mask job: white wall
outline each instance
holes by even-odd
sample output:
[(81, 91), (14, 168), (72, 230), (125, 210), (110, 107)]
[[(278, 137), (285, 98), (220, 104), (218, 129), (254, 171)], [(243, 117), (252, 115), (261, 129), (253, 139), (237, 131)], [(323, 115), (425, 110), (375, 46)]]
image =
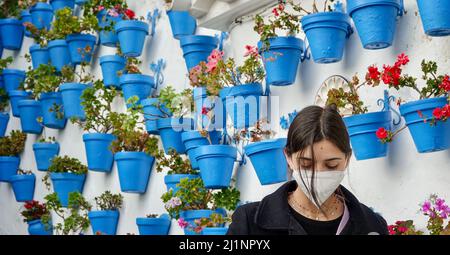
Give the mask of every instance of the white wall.
[[(450, 201), (450, 150), (428, 154), (418, 154), (408, 131), (403, 131), (390, 146), (389, 156), (385, 158), (363, 161), (352, 160), (350, 168), (350, 178), (345, 181), (346, 186), (364, 203), (382, 214), (390, 223), (402, 219), (416, 219), (420, 226), (425, 226), (425, 222), (418, 212), (418, 204), (428, 197), (429, 193), (436, 193)], [(287, 87), (271, 87), (272, 95), (279, 96), (279, 114), (284, 115), (314, 103), (315, 94), (323, 81), (332, 74), (340, 74), (349, 78), (357, 72), (363, 77), (367, 66), (375, 63), (380, 65), (394, 62), (397, 54), (404, 52), (410, 56), (411, 61), (404, 72), (420, 78), (420, 63), (423, 58), (437, 61), (441, 73), (450, 71), (450, 38), (431, 38), (424, 34), (415, 1), (405, 1), (407, 13), (398, 23), (396, 38), (392, 47), (382, 50), (372, 51), (364, 50), (356, 33), (352, 35), (348, 42), (344, 58), (341, 62), (335, 64), (321, 65), (308, 61), (301, 64), (295, 84)], [(189, 86), (186, 69), (178, 41), (172, 38), (171, 31), (167, 16), (163, 14), (158, 22), (155, 38), (147, 39), (142, 68), (145, 73), (149, 73), (148, 64), (162, 57), (168, 62), (164, 72), (166, 85), (171, 85), (180, 90)], [(147, 193), (140, 195), (123, 193), (125, 199), (118, 228), (118, 234), (138, 233), (134, 218), (144, 216), (149, 213), (163, 213), (164, 209), (160, 197), (165, 191), (164, 174), (153, 171), (150, 180)], [(0, 183), (0, 234), (27, 234), (27, 225), (23, 223), (19, 213), (21, 204), (17, 203), (9, 184)], [(255, 201), (274, 191), (280, 184), (261, 187), (250, 162), (237, 171), (237, 185), (241, 192), (241, 201)], [(61, 146), (60, 155), (69, 155), (77, 158), (86, 163), (81, 129), (69, 123), (63, 131), (46, 129), (47, 135), (56, 136)], [(247, 44), (255, 45), (259, 37), (253, 32), (253, 22), (248, 22), (232, 29), (224, 50), (239, 61)], [(111, 174), (89, 172), (83, 194), (91, 201), (105, 190), (120, 192), (116, 167)], [(28, 135), (26, 150), (21, 156), (21, 168), (33, 170), (37, 176), (35, 199), (42, 201), (44, 196), (49, 193), (40, 181), (44, 173), (36, 170), (32, 145), (38, 139), (37, 135)], [(21, 52), (4, 51), (3, 57), (12, 56), (16, 58), (11, 68), (26, 69), (27, 65), (23, 57), (32, 43), (31, 39), (25, 38)], [(140, 15), (146, 16), (146, 12), (153, 9), (156, 0), (128, 0), (130, 7)], [(382, 98), (382, 88), (363, 92), (363, 98), (368, 102), (370, 110), (377, 110), (376, 99)], [(102, 77), (97, 57), (115, 52), (113, 48), (100, 47), (92, 64), (92, 72), (98, 77)], [(12, 117), (7, 130), (20, 129), (20, 119)], [(402, 90), (400, 94), (403, 99), (414, 99), (415, 95)], [(182, 234), (181, 230), (173, 221), (171, 234)], [(119, 100), (115, 105), (115, 110), (124, 110), (123, 101)], [(203, 29), (199, 29), (199, 33), (212, 33)], [(285, 136), (285, 131), (279, 131), (278, 136)]]

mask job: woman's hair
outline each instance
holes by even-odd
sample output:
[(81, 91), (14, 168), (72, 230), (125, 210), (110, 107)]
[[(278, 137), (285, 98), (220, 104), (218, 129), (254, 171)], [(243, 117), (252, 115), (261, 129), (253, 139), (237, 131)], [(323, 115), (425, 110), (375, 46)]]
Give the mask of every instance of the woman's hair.
[[(324, 107), (316, 106), (309, 106), (300, 111), (293, 121), (288, 131), (287, 142), (285, 149), (286, 154), (290, 157), (295, 153), (300, 152), (298, 157), (303, 157), (308, 146), (310, 146), (312, 162), (311, 163), (312, 179), (310, 184), (311, 190), (309, 190), (316, 205), (321, 205), (318, 201), (314, 185), (314, 182), (316, 171), (315, 167), (316, 163), (314, 153), (313, 144), (321, 141), (325, 139), (331, 142), (345, 154), (347, 160), (350, 158), (352, 153), (349, 136), (344, 122), (334, 105)], [(300, 158), (294, 158), (291, 160), (296, 160), (299, 167), (300, 167)]]

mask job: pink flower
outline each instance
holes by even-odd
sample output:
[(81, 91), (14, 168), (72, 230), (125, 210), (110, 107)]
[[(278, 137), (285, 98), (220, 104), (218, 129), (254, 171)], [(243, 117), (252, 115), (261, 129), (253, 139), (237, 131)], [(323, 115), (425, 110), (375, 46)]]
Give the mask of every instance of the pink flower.
[(423, 213), (428, 214), (431, 210), (431, 203), (428, 201), (427, 201), (423, 203), (422, 208), (423, 209), (421, 209)]
[(224, 52), (220, 51), (216, 49), (214, 49), (211, 53), (209, 57), (208, 58), (208, 62), (215, 62), (213, 61), (218, 62), (220, 59), (221, 61), (224, 55)]
[(97, 11), (99, 11), (99, 12), (105, 9), (105, 7), (101, 5), (99, 6), (97, 6)]
[(119, 13), (114, 9), (109, 9), (108, 11), (108, 15), (114, 17), (118, 17), (119, 15)]
[(184, 218), (179, 218), (178, 223), (178, 224), (181, 228), (185, 228), (190, 224), (183, 219)]
[(207, 68), (206, 72), (210, 73), (211, 72), (215, 70), (217, 66), (217, 62), (215, 61), (210, 61), (206, 64)]
[(259, 57), (258, 48), (255, 46), (247, 45), (245, 46), (246, 50), (246, 54), (245, 52), (244, 57), (252, 56), (253, 57)]

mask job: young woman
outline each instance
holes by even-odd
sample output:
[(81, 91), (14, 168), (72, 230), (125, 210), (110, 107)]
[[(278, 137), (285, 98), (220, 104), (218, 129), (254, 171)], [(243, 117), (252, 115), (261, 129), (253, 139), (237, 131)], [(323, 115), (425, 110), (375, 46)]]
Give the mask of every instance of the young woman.
[(289, 128), (285, 153), (289, 167), (292, 171), (293, 181), (289, 181), (273, 193), (267, 196), (261, 201), (240, 206), (235, 212), (227, 234), (232, 235), (268, 235), (273, 234), (280, 235), (284, 234), (299, 235), (347, 235), (388, 234), (386, 220), (358, 201), (355, 196), (342, 186), (340, 184), (345, 176), (352, 153), (348, 132), (342, 119), (334, 106), (324, 108), (317, 106), (311, 106), (304, 109), (298, 114)]

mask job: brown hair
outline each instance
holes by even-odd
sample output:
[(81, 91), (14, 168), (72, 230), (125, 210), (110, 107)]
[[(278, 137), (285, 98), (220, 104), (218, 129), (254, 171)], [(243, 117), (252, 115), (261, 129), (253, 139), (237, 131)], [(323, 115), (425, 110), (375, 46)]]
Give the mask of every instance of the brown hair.
[[(324, 108), (317, 106), (309, 106), (300, 111), (290, 126), (287, 137), (287, 143), (285, 149), (286, 154), (290, 157), (295, 153), (300, 152), (300, 157), (302, 157), (307, 147), (310, 146), (312, 162), (312, 179), (310, 184), (311, 190), (308, 190), (311, 194), (314, 201), (321, 211), (314, 186), (314, 181), (316, 172), (315, 165), (315, 159), (313, 147), (313, 144), (321, 141), (325, 139), (331, 142), (341, 150), (345, 154), (347, 159), (351, 158), (352, 150), (350, 144), (350, 139), (344, 122), (337, 110), (335, 104)], [(299, 166), (300, 166), (300, 160), (296, 159)]]

